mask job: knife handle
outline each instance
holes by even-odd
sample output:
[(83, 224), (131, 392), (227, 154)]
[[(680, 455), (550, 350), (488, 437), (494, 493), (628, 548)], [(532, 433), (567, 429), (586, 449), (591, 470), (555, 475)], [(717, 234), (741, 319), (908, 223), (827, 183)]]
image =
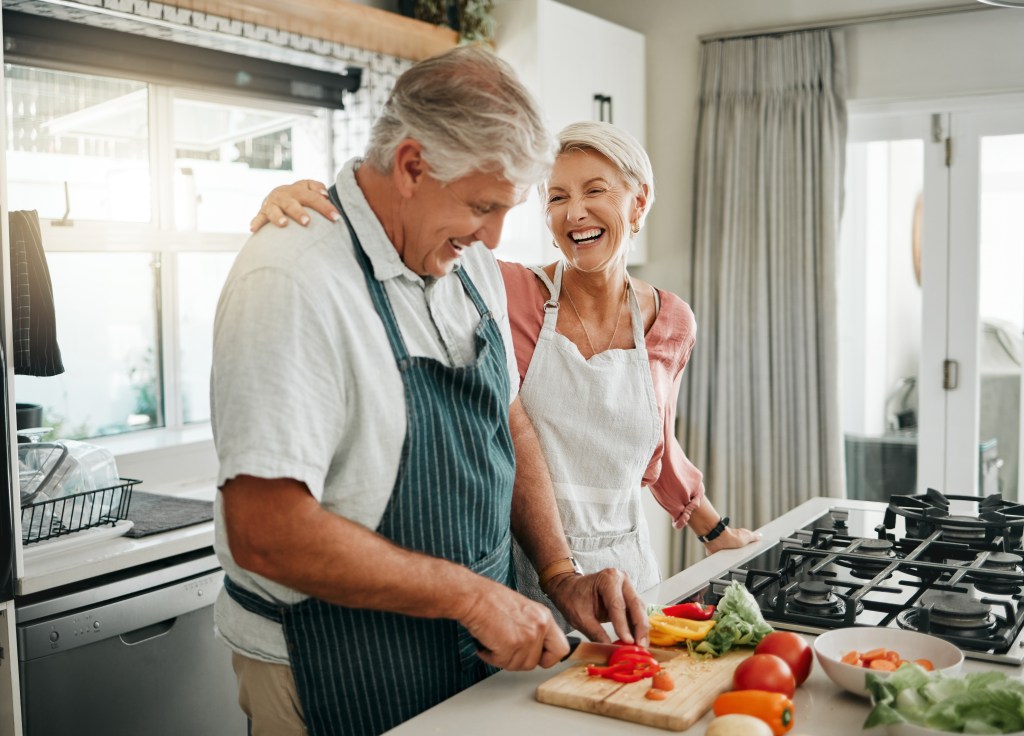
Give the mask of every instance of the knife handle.
[(567, 636), (567, 640), (569, 644), (569, 652), (560, 661), (564, 662), (571, 656), (583, 641), (580, 637), (572, 636)]

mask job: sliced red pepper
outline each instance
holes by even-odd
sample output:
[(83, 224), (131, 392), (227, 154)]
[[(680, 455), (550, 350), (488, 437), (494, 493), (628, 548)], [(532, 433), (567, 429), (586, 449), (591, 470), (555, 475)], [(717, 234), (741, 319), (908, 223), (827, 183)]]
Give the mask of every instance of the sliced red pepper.
[(645, 652), (626, 651), (618, 650), (611, 654), (608, 660), (609, 666), (621, 662), (642, 663), (653, 664), (657, 664), (657, 660), (653, 656)]
[(662, 613), (667, 616), (687, 619), (692, 620), (703, 621), (711, 619), (715, 611), (715, 605), (705, 605), (694, 602), (687, 602), (666, 607), (662, 609)]
[(605, 677), (614, 681), (622, 683), (628, 683), (637, 682), (646, 678), (651, 678), (661, 670), (660, 665), (656, 664), (651, 665), (644, 663), (638, 663), (634, 669), (630, 670), (609, 672)]
[(632, 671), (634, 668), (629, 662), (620, 662), (619, 663), (606, 666), (595, 665), (593, 664), (587, 665), (587, 671), (588, 675), (606, 677), (612, 672), (625, 671)]

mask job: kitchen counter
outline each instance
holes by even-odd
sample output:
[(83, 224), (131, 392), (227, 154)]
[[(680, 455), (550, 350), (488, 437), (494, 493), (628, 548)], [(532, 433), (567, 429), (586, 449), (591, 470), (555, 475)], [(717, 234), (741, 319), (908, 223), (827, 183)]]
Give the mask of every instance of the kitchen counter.
[[(110, 535), (118, 533), (111, 527), (100, 527), (81, 531), (66, 537), (27, 546), (23, 550), (23, 575), (19, 580), (17, 595), (22, 596), (94, 577), (213, 546), (214, 526), (211, 521), (157, 534), (138, 538)], [(213, 500), (216, 489), (212, 482), (165, 492), (155, 488), (152, 492), (181, 497)]]
[[(527, 672), (502, 672), (474, 686), (388, 732), (391, 736), (462, 735), (485, 732), (490, 736), (539, 736), (585, 733), (589, 736), (669, 733), (648, 726), (540, 703), (533, 698), (537, 686), (567, 667), (576, 665), (561, 664), (550, 669)], [(653, 603), (668, 604), (688, 595), (728, 568), (740, 564), (833, 506), (852, 508), (870, 508), (870, 503), (846, 499), (816, 498), (807, 502), (760, 529), (763, 540), (740, 550), (723, 551), (703, 559), (644, 594), (644, 599)], [(870, 709), (868, 701), (847, 693), (831, 682), (816, 661), (810, 677), (797, 691), (794, 699), (796, 721), (788, 736), (849, 736), (861, 733), (884, 734), (883, 728), (863, 732), (861, 726)], [(999, 668), (1008, 674), (1021, 676), (1023, 668), (966, 658), (963, 673)], [(684, 733), (701, 735), (714, 716), (710, 712)], [(814, 635), (805, 635), (809, 642)]]

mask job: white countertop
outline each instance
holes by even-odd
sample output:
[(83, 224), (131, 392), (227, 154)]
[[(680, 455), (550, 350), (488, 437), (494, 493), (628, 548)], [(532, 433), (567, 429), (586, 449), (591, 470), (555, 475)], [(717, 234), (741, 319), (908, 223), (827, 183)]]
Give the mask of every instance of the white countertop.
[[(24, 574), (18, 581), (17, 596), (25, 595), (147, 563), (212, 546), (214, 534), (212, 521), (175, 530), (138, 538), (119, 536), (112, 537), (113, 527), (89, 529), (55, 540), (29, 545), (22, 549)], [(212, 500), (216, 492), (215, 484), (211, 481), (175, 489), (143, 489), (150, 492), (182, 497)]]
[[(623, 734), (654, 734), (667, 732), (652, 727), (540, 703), (533, 698), (537, 686), (571, 664), (562, 664), (550, 669), (527, 672), (502, 672), (470, 688), (388, 732), (392, 736), (451, 735), (485, 733), (489, 736), (541, 736), (585, 733), (589, 736), (619, 736)], [(670, 603), (686, 595), (730, 567), (738, 565), (818, 516), (831, 506), (851, 508), (871, 508), (871, 503), (842, 499), (818, 498), (807, 502), (761, 529), (763, 540), (747, 548), (720, 552), (696, 563), (645, 594), (644, 599), (653, 603)], [(810, 676), (793, 697), (796, 714), (795, 724), (788, 736), (849, 736), (862, 733), (870, 735), (885, 733), (882, 729), (862, 731), (862, 724), (870, 709), (868, 701), (849, 694), (832, 684), (816, 662)], [(962, 669), (966, 672), (1001, 668), (1008, 674), (1020, 676), (1024, 668), (967, 659)], [(708, 713), (684, 734), (703, 734), (714, 715)], [(809, 642), (814, 635), (805, 635)]]

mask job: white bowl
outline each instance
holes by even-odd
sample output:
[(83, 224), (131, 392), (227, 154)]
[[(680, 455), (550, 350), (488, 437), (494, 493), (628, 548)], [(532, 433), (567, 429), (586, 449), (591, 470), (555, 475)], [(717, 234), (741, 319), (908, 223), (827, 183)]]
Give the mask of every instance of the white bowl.
[(894, 628), (853, 626), (828, 631), (818, 636), (813, 643), (815, 654), (826, 675), (836, 684), (850, 692), (863, 697), (869, 697), (865, 685), (865, 676), (869, 671), (884, 678), (891, 674), (845, 663), (840, 661), (843, 656), (853, 650), (864, 652), (881, 647), (896, 651), (905, 660), (927, 659), (931, 661), (936, 671), (948, 675), (955, 675), (959, 673), (964, 659), (963, 654), (956, 646), (940, 638), (914, 631)]

